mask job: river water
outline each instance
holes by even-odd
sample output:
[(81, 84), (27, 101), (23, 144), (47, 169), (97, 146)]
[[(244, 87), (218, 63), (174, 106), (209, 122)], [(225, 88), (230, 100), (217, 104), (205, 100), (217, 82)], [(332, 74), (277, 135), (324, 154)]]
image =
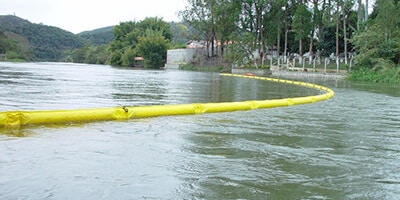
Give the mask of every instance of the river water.
[[(335, 90), (335, 97), (327, 101), (304, 105), (278, 108), (187, 116), (177, 116), (75, 124), (32, 126), (16, 130), (0, 129), (0, 199), (400, 199), (400, 86), (363, 84), (352, 84), (341, 80), (309, 79), (305, 81), (321, 84)], [(254, 99), (270, 99), (311, 95), (322, 93), (313, 89), (249, 79), (219, 76), (219, 74), (163, 70), (136, 70), (97, 65), (85, 65), (54, 63), (0, 63), (0, 111), (16, 110), (66, 109), (185, 103), (239, 101)]]

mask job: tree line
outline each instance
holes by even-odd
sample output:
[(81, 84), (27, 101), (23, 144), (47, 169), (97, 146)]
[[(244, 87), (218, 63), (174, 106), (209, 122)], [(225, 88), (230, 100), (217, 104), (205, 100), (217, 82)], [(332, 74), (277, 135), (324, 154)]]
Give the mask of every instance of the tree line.
[[(195, 38), (206, 41), (209, 48), (208, 56), (225, 58), (234, 63), (241, 65), (257, 65), (264, 59), (265, 55), (274, 53), (286, 58), (292, 53), (296, 53), (301, 57), (307, 52), (309, 57), (318, 56), (328, 56), (332, 54), (337, 57), (342, 56), (347, 60), (351, 52), (357, 52), (358, 67), (373, 68), (375, 61), (366, 61), (367, 57), (373, 59), (370, 54), (375, 51), (366, 51), (372, 48), (379, 48), (370, 43), (382, 39), (386, 44), (381, 46), (383, 52), (379, 56), (390, 63), (393, 67), (399, 64), (397, 57), (399, 56), (399, 31), (400, 9), (399, 0), (376, 0), (373, 13), (369, 15), (368, 10), (370, 2), (366, 0), (246, 0), (187, 0), (188, 7), (179, 13), (184, 21), (194, 27), (197, 31)], [(371, 36), (378, 33), (379, 37)], [(365, 37), (375, 37), (369, 40)]]
[(67, 53), (66, 61), (81, 63), (98, 64), (108, 64), (116, 66), (121, 66), (130, 67), (135, 66), (135, 57), (144, 57), (144, 63), (140, 63), (140, 66), (155, 68), (161, 67), (165, 64), (166, 60), (167, 49), (174, 48), (185, 48), (189, 31), (187, 26), (181, 23), (166, 22), (161, 18), (153, 17), (149, 17), (139, 21), (130, 21), (122, 22), (118, 25), (85, 32), (78, 34), (81, 37), (89, 41), (89, 44), (84, 47)]

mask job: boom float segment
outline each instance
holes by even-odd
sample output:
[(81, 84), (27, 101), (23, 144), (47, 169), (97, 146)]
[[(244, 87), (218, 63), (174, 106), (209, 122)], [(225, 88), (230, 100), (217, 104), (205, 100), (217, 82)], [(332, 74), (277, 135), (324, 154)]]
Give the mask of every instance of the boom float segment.
[(0, 127), (15, 128), (26, 125), (60, 123), (79, 122), (101, 121), (110, 120), (121, 120), (162, 116), (183, 115), (223, 112), (229, 112), (243, 110), (247, 110), (288, 106), (312, 103), (329, 99), (334, 96), (334, 92), (329, 88), (314, 84), (287, 80), (264, 77), (250, 76), (231, 74), (219, 74), (223, 76), (228, 76), (246, 78), (291, 84), (305, 87), (314, 88), (326, 92), (319, 95), (302, 97), (267, 100), (257, 100), (238, 102), (208, 103), (181, 104), (177, 105), (163, 105), (128, 107), (129, 106), (110, 108), (98, 108), (90, 109), (68, 110), (53, 110), (31, 111), (10, 111), (0, 112)]

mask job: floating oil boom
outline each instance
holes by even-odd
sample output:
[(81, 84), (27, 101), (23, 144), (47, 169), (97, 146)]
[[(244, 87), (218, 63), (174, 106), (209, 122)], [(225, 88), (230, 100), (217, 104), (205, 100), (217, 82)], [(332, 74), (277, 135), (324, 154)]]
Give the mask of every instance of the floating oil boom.
[(225, 76), (237, 77), (276, 82), (297, 85), (320, 90), (325, 92), (323, 94), (312, 96), (266, 100), (253, 100), (238, 102), (206, 103), (195, 103), (189, 104), (167, 105), (139, 106), (128, 106), (109, 108), (77, 109), (75, 110), (48, 110), (26, 111), (8, 111), (0, 112), (0, 127), (13, 128), (17, 128), (28, 125), (61, 123), (82, 122), (102, 121), (109, 120), (122, 120), (153, 117), (179, 115), (188, 115), (208, 113), (227, 112), (246, 110), (280, 107), (312, 103), (329, 99), (334, 96), (334, 92), (329, 88), (314, 84), (302, 82), (249, 75), (225, 74), (219, 74)]

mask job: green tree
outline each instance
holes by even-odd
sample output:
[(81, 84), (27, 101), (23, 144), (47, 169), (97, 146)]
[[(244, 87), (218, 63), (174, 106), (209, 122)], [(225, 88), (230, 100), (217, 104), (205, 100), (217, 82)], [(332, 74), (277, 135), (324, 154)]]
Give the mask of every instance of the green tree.
[(0, 54), (6, 54), (8, 60), (20, 60), (29, 61), (33, 59), (34, 57), (34, 53), (32, 47), (27, 40), (27, 39), (15, 34), (8, 34), (7, 36), (0, 26)]
[(85, 63), (94, 64), (104, 64), (108, 63), (110, 55), (108, 51), (107, 50), (107, 45), (103, 45), (99, 46), (90, 46), (87, 51), (85, 59)]
[(140, 36), (144, 36), (148, 33), (147, 32), (149, 29), (153, 31), (160, 32), (162, 36), (166, 39), (170, 41), (172, 40), (173, 36), (170, 26), (170, 24), (164, 21), (163, 20), (162, 18), (154, 17), (148, 17), (150, 18), (146, 18), (142, 21), (138, 23), (138, 25), (140, 28)]
[(189, 33), (189, 29), (185, 24), (181, 23), (176, 23), (172, 22), (170, 25), (173, 36), (171, 43), (173, 44), (173, 46), (184, 48), (186, 47), (186, 43), (188, 42)]
[(84, 47), (79, 49), (78, 49), (73, 52), (72, 54), (72, 58), (73, 62), (78, 63), (85, 63), (85, 61), (87, 56), (88, 50), (89, 52), (89, 47)]
[(128, 49), (130, 48), (124, 50), (126, 51), (122, 54), (121, 59), (121, 64), (119, 65), (126, 67), (133, 67), (134, 65), (134, 59), (136, 55), (136, 53), (134, 49)]
[(200, 34), (196, 35), (192, 35), (192, 38), (196, 40), (203, 40), (207, 42), (207, 47), (211, 46), (211, 53), (208, 50), (207, 53), (208, 57), (215, 57), (215, 51), (216, 31), (216, 26), (215, 22), (216, 14), (215, 10), (216, 4), (216, 0), (188, 0), (188, 6), (186, 10), (180, 12), (180, 14), (183, 18), (184, 22), (189, 23), (194, 29), (198, 30)]
[(139, 37), (139, 42), (137, 47), (137, 51), (138, 55), (140, 55), (144, 58), (144, 62), (146, 67), (154, 68), (158, 68), (163, 67), (166, 61), (167, 52), (169, 45), (169, 41), (163, 36), (161, 32), (148, 29), (146, 35), (141, 37)]
[[(180, 13), (185, 22), (196, 29), (198, 38), (210, 42), (215, 40), (222, 45), (226, 42), (238, 49), (234, 50), (228, 46), (226, 59), (236, 64), (241, 63), (246, 65), (250, 62), (257, 67), (260, 60), (262, 64), (264, 54), (269, 53), (268, 49), (276, 49), (279, 55), (282, 46), (286, 55), (297, 52), (301, 55), (306, 51), (305, 44), (309, 44), (309, 51), (311, 56), (317, 50), (319, 55), (328, 56), (335, 51), (337, 57), (342, 51), (347, 58), (348, 51), (354, 51), (351, 39), (356, 32), (360, 35), (360, 27), (369, 17), (361, 17), (360, 13), (364, 10), (360, 0), (280, 0), (273, 1), (268, 0), (188, 0), (188, 8)], [(389, 10), (385, 15), (392, 16), (391, 20), (382, 19), (382, 21), (390, 22), (390, 25), (382, 26), (382, 30), (393, 30), (386, 31), (387, 35), (397, 35), (396, 30), (393, 26), (398, 28), (398, 4), (399, 0), (389, 0), (394, 5), (382, 6), (382, 10)], [(391, 41), (384, 45), (383, 49), (393, 50), (397, 48), (396, 40), (392, 37)], [(382, 51), (381, 53), (392, 54), (391, 51)], [(238, 58), (239, 52), (243, 53), (242, 58)], [(377, 0), (378, 4), (382, 0)], [(212, 52), (212, 56), (217, 55)]]
[(377, 1), (377, 8), (378, 14), (375, 20), (376, 24), (382, 29), (384, 36), (385, 41), (386, 41), (397, 38), (398, 37), (400, 33), (399, 29), (400, 23), (400, 1), (395, 2), (397, 1), (391, 0), (379, 0), (381, 1)]
[(228, 42), (233, 39), (233, 38), (238, 32), (238, 27), (236, 22), (238, 21), (240, 12), (240, 5), (238, 1), (232, 0), (221, 0), (216, 2), (216, 6), (214, 6), (215, 12), (215, 28), (216, 40), (218, 40), (220, 44), (220, 49), (221, 57), (225, 56), (224, 55), (224, 50)]
[[(272, 47), (276, 45), (277, 54), (278, 56), (281, 54), (282, 36), (285, 30), (285, 14), (286, 6), (285, 8), (287, 1), (285, 0), (279, 0), (275, 1), (272, 1), (271, 8), (270, 12), (267, 13), (268, 16), (266, 22), (271, 22), (265, 25), (266, 27), (270, 27), (268, 33), (270, 36), (270, 42), (269, 42)], [(272, 27), (277, 27), (275, 28)]]
[(229, 45), (227, 49), (227, 51), (224, 55), (224, 58), (231, 63), (237, 66), (240, 66), (249, 65), (249, 62), (251, 58), (243, 56), (248, 55), (247, 49), (242, 45), (239, 43), (234, 43), (230, 45)]
[(358, 52), (358, 54), (356, 58), (357, 62), (355, 69), (351, 76), (352, 79), (373, 81), (380, 82), (400, 82), (400, 71), (399, 67), (400, 61), (400, 16), (400, 1), (396, 0), (377, 0), (375, 10), (375, 16), (371, 20), (366, 29), (355, 36), (352, 40)]
[(9, 40), (2, 30), (0, 28), (0, 54), (5, 54), (10, 47), (11, 46)]
[(312, 13), (310, 12), (305, 4), (301, 4), (296, 10), (293, 21), (293, 27), (296, 34), (296, 38), (299, 42), (299, 53), (301, 57), (303, 54), (303, 40), (310, 35), (311, 31), (313, 27), (311, 25), (312, 17)]
[(147, 18), (142, 21), (138, 22), (123, 22), (119, 25), (114, 27), (114, 40), (111, 44), (109, 48), (111, 55), (110, 61), (111, 65), (128, 66), (133, 66), (134, 58), (136, 56), (140, 56), (138, 51), (136, 49), (141, 41), (146, 41), (143, 37), (146, 37), (147, 32), (153, 31), (159, 33), (168, 43), (172, 38), (172, 33), (169, 24), (160, 18)]
[[(266, 47), (268, 44), (268, 30), (273, 27), (268, 27), (266, 22), (271, 21), (268, 14), (272, 8), (271, 1), (263, 0), (242, 0), (241, 3), (241, 14), (238, 22), (239, 30), (238, 29), (239, 34), (237, 40), (239, 40), (241, 44), (245, 45), (248, 53), (245, 57), (251, 58), (256, 68), (258, 68), (258, 61), (263, 61), (266, 53)], [(255, 51), (259, 55), (253, 55)]]
[(382, 69), (386, 70), (399, 64), (400, 54), (400, 14), (399, 3), (392, 0), (377, 0), (377, 16), (371, 25), (363, 32), (359, 34), (352, 40), (359, 52), (357, 59), (359, 62), (357, 66), (361, 68), (364, 67), (376, 70), (377, 69)]

